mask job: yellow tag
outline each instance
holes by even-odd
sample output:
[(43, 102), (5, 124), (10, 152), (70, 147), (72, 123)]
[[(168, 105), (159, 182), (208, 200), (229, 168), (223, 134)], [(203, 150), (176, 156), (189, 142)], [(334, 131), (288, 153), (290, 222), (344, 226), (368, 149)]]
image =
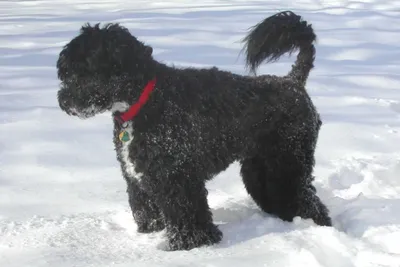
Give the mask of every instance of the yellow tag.
[(129, 133), (125, 131), (123, 131), (119, 134), (119, 138), (122, 142), (126, 142), (130, 140)]

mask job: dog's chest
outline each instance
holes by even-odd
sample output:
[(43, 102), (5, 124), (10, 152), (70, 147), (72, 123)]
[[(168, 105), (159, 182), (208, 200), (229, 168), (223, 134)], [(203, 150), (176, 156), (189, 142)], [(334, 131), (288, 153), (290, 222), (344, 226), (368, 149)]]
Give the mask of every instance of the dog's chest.
[(119, 140), (120, 144), (118, 151), (121, 161), (123, 169), (125, 173), (129, 178), (129, 179), (140, 180), (143, 175), (142, 173), (136, 171), (136, 166), (134, 160), (134, 155), (131, 154), (134, 153), (131, 148), (133, 139), (134, 139), (132, 126), (131, 123), (128, 123), (126, 128), (122, 130), (125, 132), (120, 132)]
[[(121, 142), (117, 147), (117, 149), (124, 173), (129, 179), (134, 180), (140, 180), (143, 175), (142, 173), (136, 171), (136, 166), (134, 161), (134, 157), (132, 147), (132, 142), (134, 139), (133, 131), (133, 127), (131, 122), (127, 122), (126, 128), (120, 130), (118, 134), (118, 142)], [(129, 106), (125, 103), (116, 103), (113, 107), (113, 111), (118, 111), (122, 112), (126, 110)]]

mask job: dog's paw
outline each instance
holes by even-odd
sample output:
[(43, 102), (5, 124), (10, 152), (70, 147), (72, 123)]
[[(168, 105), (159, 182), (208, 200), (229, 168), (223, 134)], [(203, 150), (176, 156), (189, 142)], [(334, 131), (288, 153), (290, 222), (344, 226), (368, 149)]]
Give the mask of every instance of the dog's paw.
[(223, 235), (216, 225), (211, 224), (203, 229), (181, 230), (173, 231), (168, 233), (169, 239), (168, 251), (183, 250), (190, 250), (197, 247), (206, 246), (212, 245), (218, 243), (222, 240)]
[(165, 227), (164, 221), (162, 219), (158, 219), (150, 222), (142, 223), (138, 224), (137, 232), (142, 233), (149, 233), (162, 231)]

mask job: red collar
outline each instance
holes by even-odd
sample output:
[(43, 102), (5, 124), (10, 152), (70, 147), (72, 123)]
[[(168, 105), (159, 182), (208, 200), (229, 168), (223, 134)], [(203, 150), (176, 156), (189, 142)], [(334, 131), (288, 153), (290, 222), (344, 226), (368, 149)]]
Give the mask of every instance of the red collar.
[(152, 91), (154, 90), (156, 82), (156, 78), (152, 79), (154, 80), (149, 81), (145, 87), (144, 88), (141, 95), (140, 94), (139, 100), (130, 107), (128, 111), (121, 113), (115, 115), (114, 119), (118, 122), (123, 126), (126, 125), (126, 122), (132, 120), (139, 112), (143, 105), (147, 102)]

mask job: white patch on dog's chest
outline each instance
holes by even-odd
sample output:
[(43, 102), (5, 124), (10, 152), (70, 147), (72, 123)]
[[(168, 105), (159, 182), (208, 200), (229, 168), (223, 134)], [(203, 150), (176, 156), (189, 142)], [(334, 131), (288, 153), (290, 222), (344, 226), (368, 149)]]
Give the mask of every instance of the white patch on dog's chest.
[(130, 152), (129, 148), (134, 137), (132, 134), (132, 127), (131, 123), (128, 123), (128, 125), (125, 129), (125, 130), (129, 135), (129, 140), (124, 142), (120, 141), (122, 144), (120, 150), (121, 158), (124, 164), (124, 169), (129, 178), (133, 180), (138, 180), (139, 182), (143, 175), (144, 174), (136, 172), (136, 167), (135, 163), (130, 156)]
[[(136, 172), (136, 168), (135, 163), (130, 156), (130, 153), (129, 148), (134, 138), (133, 133), (132, 123), (128, 122), (126, 128), (121, 130), (125, 130), (129, 136), (129, 140), (124, 142), (120, 140), (119, 141), (121, 142), (121, 146), (119, 149), (118, 153), (120, 153), (122, 162), (123, 162), (123, 167), (125, 171), (126, 174), (128, 175), (130, 179), (140, 181), (143, 174), (141, 173)], [(123, 112), (130, 106), (125, 103), (116, 103), (111, 110)]]

